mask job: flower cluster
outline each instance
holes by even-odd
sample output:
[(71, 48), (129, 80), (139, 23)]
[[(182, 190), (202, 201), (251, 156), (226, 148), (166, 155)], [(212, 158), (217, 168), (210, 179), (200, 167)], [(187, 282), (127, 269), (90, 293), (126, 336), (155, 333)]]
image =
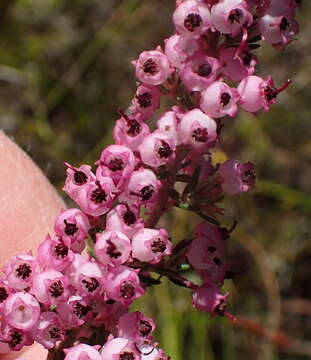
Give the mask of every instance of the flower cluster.
[[(178, 0), (173, 17), (176, 33), (165, 41), (165, 47), (143, 52), (133, 64), (138, 82), (137, 91), (127, 112), (120, 111), (113, 131), (114, 143), (103, 150), (93, 170), (89, 165), (74, 166), (66, 162), (67, 174), (64, 190), (78, 207), (62, 211), (55, 220), (54, 233), (48, 235), (38, 248), (37, 255), (21, 254), (14, 256), (4, 268), (0, 283), (0, 346), (16, 351), (36, 341), (49, 350), (49, 359), (55, 359), (58, 352), (65, 352), (65, 360), (163, 360), (168, 358), (153, 340), (154, 322), (140, 312), (130, 312), (129, 307), (134, 300), (144, 295), (148, 287), (161, 283), (153, 274), (158, 273), (176, 284), (191, 289), (193, 306), (199, 310), (234, 319), (226, 310), (227, 294), (222, 295), (220, 288), (231, 273), (226, 262), (226, 246), (232, 230), (221, 226), (217, 216), (222, 215), (224, 210), (218, 206), (225, 194), (238, 194), (250, 190), (255, 184), (256, 175), (253, 163), (233, 159), (220, 164), (213, 163), (213, 149), (219, 144), (224, 125), (242, 109), (248, 112), (267, 111), (288, 83), (276, 89), (272, 77), (264, 79), (256, 74), (257, 57), (254, 52), (262, 38), (277, 48), (287, 45), (299, 29), (295, 19), (295, 10), (301, 1), (295, 0)], [(174, 206), (193, 212), (202, 219), (189, 239), (171, 239), (167, 229), (155, 227), (161, 216)], [(157, 113), (162, 97), (168, 97), (174, 104), (162, 114)], [(191, 282), (182, 271), (184, 267), (197, 273), (198, 283)]]

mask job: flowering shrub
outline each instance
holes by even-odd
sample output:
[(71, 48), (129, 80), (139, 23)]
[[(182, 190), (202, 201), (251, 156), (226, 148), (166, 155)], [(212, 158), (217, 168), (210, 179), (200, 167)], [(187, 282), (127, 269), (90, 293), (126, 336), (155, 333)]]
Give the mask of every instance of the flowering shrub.
[[(177, 2), (173, 18), (177, 33), (165, 41), (164, 50), (159, 46), (155, 50), (143, 51), (133, 65), (139, 82), (136, 93), (127, 111), (118, 110), (120, 117), (116, 122), (113, 133), (115, 143), (102, 150), (94, 172), (89, 165), (74, 166), (66, 162), (67, 174), (64, 190), (79, 207), (63, 210), (55, 220), (54, 234), (49, 234), (39, 247), (37, 254), (18, 254), (9, 261), (0, 280), (0, 310), (1, 314), (0, 345), (14, 352), (36, 341), (49, 350), (48, 359), (85, 360), (97, 359), (134, 360), (163, 360), (168, 358), (153, 340), (154, 321), (140, 312), (130, 312), (129, 307), (136, 299), (142, 297), (150, 287), (161, 283), (154, 273), (166, 277), (176, 285), (188, 288), (192, 293), (192, 303), (197, 310), (208, 312), (212, 316), (225, 316), (231, 320), (236, 320), (226, 309), (227, 294), (222, 294), (220, 288), (231, 273), (226, 263), (226, 245), (232, 229), (222, 228), (219, 218), (225, 210), (218, 206), (225, 195), (246, 192), (255, 185), (256, 176), (254, 164), (233, 159), (220, 164), (213, 162), (213, 150), (220, 141), (225, 123), (237, 115), (239, 109), (253, 113), (262, 109), (266, 112), (277, 100), (277, 95), (289, 85), (289, 81), (277, 89), (271, 77), (263, 79), (255, 74), (258, 60), (253, 52), (262, 38), (277, 48), (285, 47), (299, 30), (294, 18), (296, 8), (301, 3), (296, 0), (187, 0)], [(190, 239), (170, 239), (169, 229), (157, 228), (158, 219), (174, 206), (193, 212), (203, 220), (194, 229)], [(202, 281), (195, 283), (183, 276), (181, 270), (184, 265), (196, 272)], [(156, 114), (163, 97), (169, 97), (175, 104), (161, 114)], [(154, 131), (147, 122), (155, 115), (157, 119)]]

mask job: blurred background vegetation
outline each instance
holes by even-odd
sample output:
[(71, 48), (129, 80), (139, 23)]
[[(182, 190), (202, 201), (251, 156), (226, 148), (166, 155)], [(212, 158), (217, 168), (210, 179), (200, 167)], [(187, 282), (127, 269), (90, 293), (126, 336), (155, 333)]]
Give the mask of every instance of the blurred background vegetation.
[[(257, 117), (244, 113), (226, 124), (221, 145), (217, 151), (217, 159), (224, 160), (227, 156), (256, 163), (259, 180), (255, 190), (250, 194), (226, 200), (225, 224), (230, 224), (236, 219), (240, 222), (230, 242), (229, 261), (235, 271), (242, 273), (224, 286), (232, 293), (228, 309), (241, 320), (235, 328), (224, 318), (209, 319), (209, 315), (192, 310), (189, 292), (164, 283), (139, 304), (148, 315), (156, 316), (158, 327), (157, 338), (173, 360), (212, 360), (216, 359), (233, 360), (311, 359), (311, 251), (310, 232), (311, 196), (310, 192), (311, 174), (311, 51), (310, 1), (306, 1), (298, 16), (302, 28), (299, 37), (283, 52), (278, 52), (266, 45), (256, 51), (262, 60), (259, 71), (264, 75), (272, 74), (278, 86), (289, 77), (293, 80), (293, 84), (269, 113), (262, 113)], [(173, 32), (171, 17), (175, 0), (1, 0), (0, 6), (0, 127), (28, 153), (60, 191), (64, 180), (64, 160), (76, 165), (95, 162), (102, 147), (112, 142), (111, 131), (116, 116), (116, 108), (127, 108), (136, 86), (131, 63), (143, 49), (152, 49)], [(178, 239), (185, 235), (198, 220), (177, 209), (161, 224), (170, 223), (173, 238)]]

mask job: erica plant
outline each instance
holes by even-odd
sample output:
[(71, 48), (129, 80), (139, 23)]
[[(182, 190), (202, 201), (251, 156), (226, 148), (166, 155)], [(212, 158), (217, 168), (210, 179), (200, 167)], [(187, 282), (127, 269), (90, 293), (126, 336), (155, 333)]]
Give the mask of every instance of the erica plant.
[[(114, 144), (104, 148), (94, 166), (65, 163), (67, 176), (63, 190), (77, 203), (77, 208), (64, 209), (55, 220), (54, 233), (48, 234), (35, 255), (29, 253), (15, 255), (5, 267), (0, 282), (0, 346), (10, 351), (17, 351), (36, 342), (49, 350), (48, 359), (85, 360), (163, 360), (168, 358), (153, 339), (154, 321), (140, 312), (129, 312), (129, 306), (148, 291), (148, 287), (161, 284), (160, 277), (166, 277), (175, 284), (189, 289), (194, 308), (214, 316), (225, 316), (234, 323), (235, 319), (226, 309), (227, 294), (220, 289), (231, 272), (226, 263), (226, 249), (232, 230), (221, 225), (221, 217), (225, 211), (220, 204), (225, 196), (249, 191), (256, 184), (255, 166), (246, 159), (232, 159), (218, 165), (213, 158), (213, 151), (219, 144), (226, 125), (242, 110), (254, 114), (261, 110), (267, 111), (271, 105), (277, 102), (278, 94), (289, 85), (290, 80), (276, 79), (277, 87), (272, 77), (262, 78), (256, 71), (258, 60), (255, 51), (263, 39), (279, 50), (292, 41), (298, 30), (295, 15), (300, 0), (178, 0), (173, 16), (176, 33), (155, 49), (142, 52), (133, 63), (138, 86), (128, 110), (118, 110), (119, 116), (113, 131)], [(188, 239), (170, 239), (170, 229), (159, 228), (156, 223), (174, 206), (196, 214), (199, 220)], [(197, 273), (200, 281), (194, 283), (184, 276), (182, 271), (185, 267)], [(163, 97), (168, 97), (172, 107), (158, 112)]]

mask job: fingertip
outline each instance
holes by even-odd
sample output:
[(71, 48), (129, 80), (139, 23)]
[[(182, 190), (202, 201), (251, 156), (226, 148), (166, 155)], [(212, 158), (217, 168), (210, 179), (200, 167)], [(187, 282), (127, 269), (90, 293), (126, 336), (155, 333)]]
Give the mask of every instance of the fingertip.
[(2, 247), (6, 251), (1, 251), (0, 256), (0, 265), (5, 263), (13, 254), (27, 252), (31, 249), (34, 253), (38, 244), (43, 241), (47, 233), (52, 231), (55, 217), (59, 212), (65, 206), (62, 200), (43, 173), (24, 151), (19, 147), (1, 131), (0, 132), (0, 235)]

